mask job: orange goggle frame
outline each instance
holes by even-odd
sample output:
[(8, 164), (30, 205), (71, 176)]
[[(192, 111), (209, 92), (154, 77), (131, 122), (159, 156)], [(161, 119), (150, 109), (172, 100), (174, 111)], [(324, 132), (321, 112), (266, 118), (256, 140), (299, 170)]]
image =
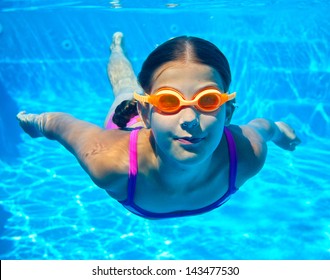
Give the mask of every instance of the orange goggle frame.
[(226, 93), (221, 93), (217, 88), (211, 87), (205, 88), (197, 92), (194, 96), (192, 100), (186, 100), (181, 92), (173, 88), (164, 87), (157, 90), (154, 94), (150, 95), (142, 96), (134, 92), (134, 98), (138, 101), (144, 103), (150, 103), (163, 113), (175, 113), (181, 110), (182, 106), (195, 106), (199, 111), (204, 112), (211, 112), (215, 111), (220, 108), (223, 104), (235, 98), (236, 96), (236, 92), (230, 94)]

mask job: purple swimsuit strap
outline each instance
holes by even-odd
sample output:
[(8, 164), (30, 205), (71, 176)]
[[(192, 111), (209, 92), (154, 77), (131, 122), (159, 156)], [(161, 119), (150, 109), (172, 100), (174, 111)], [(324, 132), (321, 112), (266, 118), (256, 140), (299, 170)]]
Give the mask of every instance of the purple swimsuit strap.
[(227, 140), (228, 146), (229, 158), (230, 162), (229, 179), (229, 188), (231, 193), (233, 193), (237, 190), (236, 187), (237, 166), (237, 158), (236, 145), (232, 134), (228, 128), (226, 127), (225, 126), (224, 131)]

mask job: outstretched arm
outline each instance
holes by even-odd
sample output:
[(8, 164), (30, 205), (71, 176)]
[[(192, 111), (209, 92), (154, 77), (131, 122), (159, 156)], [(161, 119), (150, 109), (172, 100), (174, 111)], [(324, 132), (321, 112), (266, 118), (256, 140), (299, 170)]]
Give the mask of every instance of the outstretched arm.
[(115, 143), (118, 143), (117, 139), (124, 139), (123, 135), (118, 132), (104, 130), (93, 124), (77, 119), (70, 115), (65, 113), (57, 113), (27, 114), (21, 111), (17, 116), (20, 125), (27, 134), (34, 138), (41, 137), (45, 137), (49, 139), (56, 140), (60, 143), (75, 156), (81, 165), (95, 183), (101, 187), (112, 180), (111, 176), (115, 171), (112, 166), (114, 161), (113, 158)]
[(264, 165), (267, 154), (267, 141), (273, 141), (278, 146), (286, 150), (293, 151), (295, 148), (301, 141), (296, 135), (294, 131), (290, 126), (283, 122), (275, 122), (265, 119), (257, 118), (244, 125), (232, 126), (232, 130), (235, 134), (237, 138), (236, 145), (239, 156), (239, 170), (237, 180), (237, 185), (240, 186), (247, 180), (259, 172)]
[(103, 130), (97, 126), (87, 122), (79, 120), (68, 114), (64, 113), (54, 113), (32, 114), (27, 114), (24, 112), (20, 112), (17, 116), (20, 125), (27, 134), (34, 138), (45, 137), (52, 140), (56, 140), (59, 142), (76, 156), (90, 138), (94, 135), (101, 132)]
[(248, 126), (256, 131), (260, 136), (262, 141), (272, 141), (278, 146), (286, 150), (292, 151), (295, 150), (296, 146), (300, 144), (301, 140), (297, 136), (294, 131), (289, 125), (284, 122), (279, 121), (275, 122), (265, 119), (259, 118), (253, 120), (248, 123)]

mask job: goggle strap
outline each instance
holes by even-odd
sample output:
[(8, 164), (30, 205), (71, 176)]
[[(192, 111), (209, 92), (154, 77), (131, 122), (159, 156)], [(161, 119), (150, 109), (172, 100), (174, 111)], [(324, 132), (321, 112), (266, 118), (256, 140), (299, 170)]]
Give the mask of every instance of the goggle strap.
[(134, 98), (140, 102), (145, 103), (147, 103), (149, 101), (149, 97), (151, 96), (143, 96), (135, 92), (134, 91), (133, 97), (134, 95)]
[(232, 93), (227, 95), (227, 97), (228, 99), (227, 98), (228, 101), (233, 100), (236, 96), (236, 92), (234, 92)]

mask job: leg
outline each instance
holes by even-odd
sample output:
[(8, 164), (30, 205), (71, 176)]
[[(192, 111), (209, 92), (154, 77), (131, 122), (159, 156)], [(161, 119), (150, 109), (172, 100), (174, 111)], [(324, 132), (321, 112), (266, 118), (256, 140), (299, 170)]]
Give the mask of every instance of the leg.
[(107, 70), (109, 79), (111, 84), (115, 99), (110, 108), (105, 121), (105, 126), (115, 109), (122, 101), (132, 99), (134, 91), (141, 92), (142, 90), (138, 84), (137, 79), (134, 72), (130, 62), (126, 57), (122, 48), (122, 44), (123, 34), (120, 32), (115, 32), (113, 36), (112, 43), (110, 47), (111, 53), (108, 64)]

